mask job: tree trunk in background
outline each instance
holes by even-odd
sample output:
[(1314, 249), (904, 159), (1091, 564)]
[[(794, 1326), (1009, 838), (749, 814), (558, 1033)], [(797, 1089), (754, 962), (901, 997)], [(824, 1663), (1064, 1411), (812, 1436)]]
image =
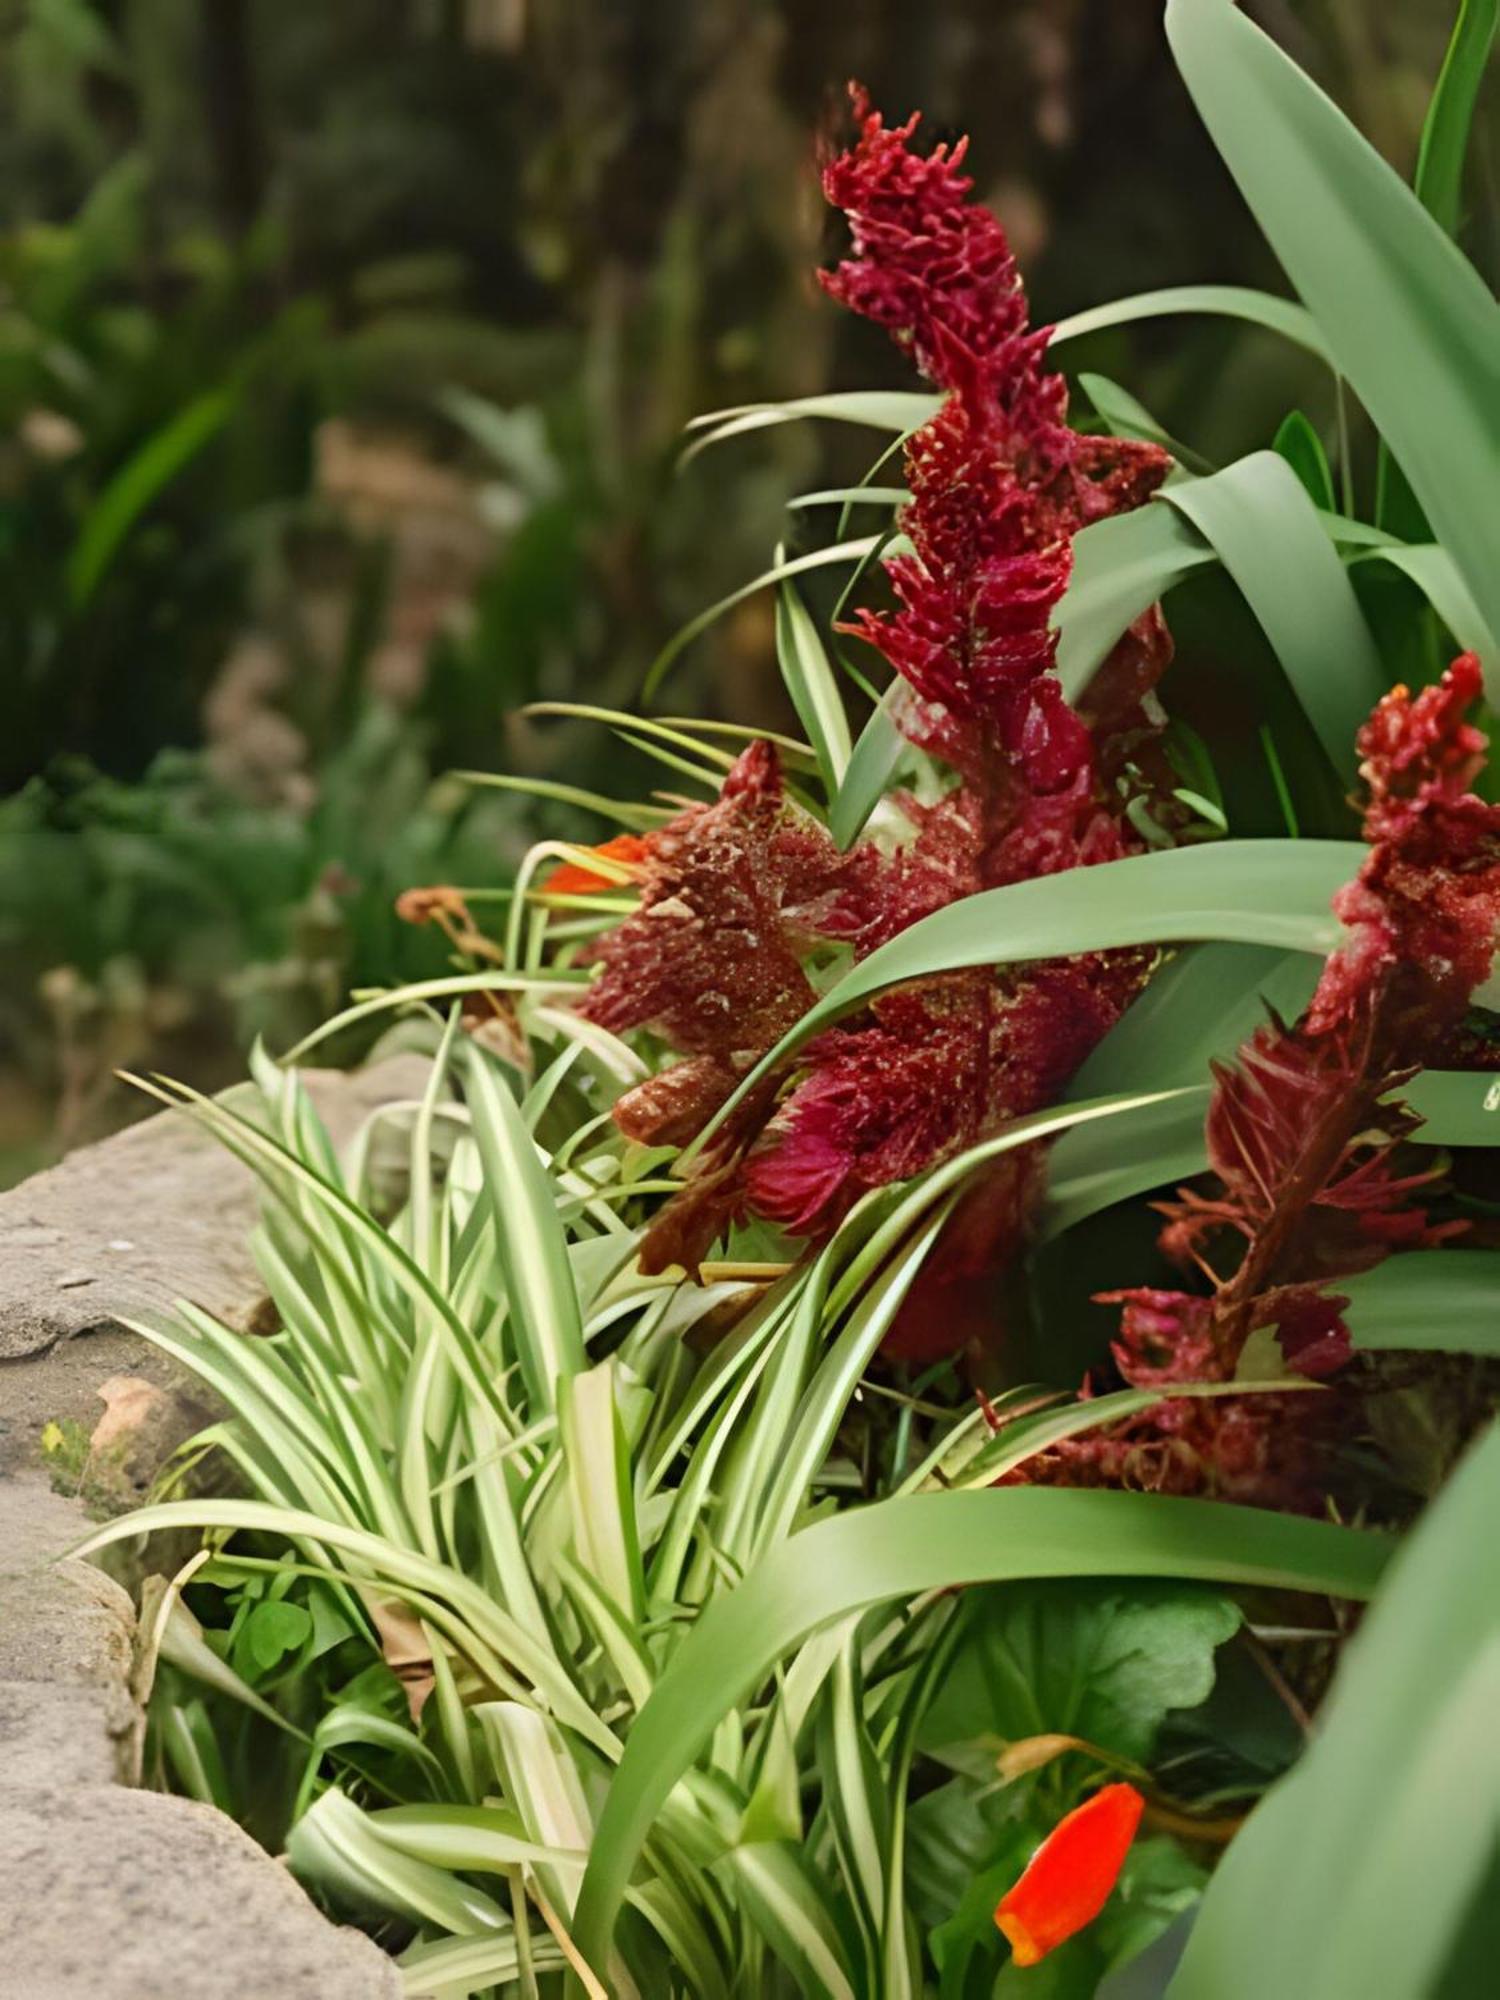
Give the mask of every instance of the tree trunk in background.
[(218, 209), (225, 229), (232, 239), (242, 238), (260, 213), (265, 185), (265, 157), (258, 114), (255, 72), (249, 29), (247, 0), (201, 0), (201, 57), (205, 119)]

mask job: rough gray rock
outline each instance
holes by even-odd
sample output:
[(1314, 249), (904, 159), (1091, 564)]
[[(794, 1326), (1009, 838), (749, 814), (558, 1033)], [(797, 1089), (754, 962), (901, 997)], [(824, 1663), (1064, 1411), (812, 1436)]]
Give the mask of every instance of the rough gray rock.
[[(48, 1421), (70, 1420), (91, 1433), (102, 1413), (97, 1389), (111, 1375), (130, 1374), (179, 1392), (187, 1388), (179, 1370), (118, 1320), (157, 1315), (183, 1297), (237, 1327), (250, 1322), (263, 1294), (247, 1245), (258, 1208), (251, 1172), (182, 1114), (162, 1114), (85, 1149), (0, 1196), (0, 1471), (35, 1462), (39, 1432)], [(424, 1057), (399, 1053), (361, 1072), (307, 1071), (302, 1077), (336, 1145), (343, 1145), (381, 1105), (421, 1095), (429, 1069)], [(243, 1088), (226, 1099), (251, 1112), (260, 1101)]]
[(141, 1719), (130, 1690), (136, 1617), (129, 1595), (103, 1571), (88, 1563), (55, 1559), (88, 1531), (82, 1509), (51, 1492), (41, 1474), (0, 1480), (0, 1528), (3, 1532), (0, 1587), (0, 1786), (24, 1782), (26, 1773), (52, 1771), (54, 1783), (129, 1781), (137, 1770)]
[[(122, 1440), (136, 1457), (171, 1448), (179, 1412), (150, 1393), (178, 1387), (174, 1368), (116, 1318), (154, 1314), (184, 1296), (237, 1326), (251, 1320), (262, 1293), (245, 1247), (257, 1205), (252, 1176), (181, 1117), (159, 1117), (82, 1152), (0, 1199), (0, 1991), (23, 2000), (397, 2000), (402, 1984), (389, 1958), (361, 1934), (328, 1923), (285, 1870), (218, 1811), (125, 1786), (137, 1766), (141, 1716), (130, 1691), (135, 1616), (127, 1593), (95, 1566), (57, 1559), (88, 1530), (83, 1509), (53, 1492), (34, 1462), (37, 1433), (48, 1420), (70, 1418), (92, 1434), (105, 1410), (98, 1389), (112, 1376), (140, 1377), (149, 1418)], [(337, 1144), (382, 1104), (419, 1095), (428, 1069), (422, 1058), (401, 1056), (354, 1076), (317, 1072), (306, 1079)]]
[(0, 1795), (15, 1789), (61, 1790), (76, 1786), (127, 1782), (132, 1774), (128, 1767), (130, 1733), (112, 1730), (108, 1710), (95, 1689), (74, 1686), (52, 1687), (40, 1684), (0, 1683), (0, 1767), (5, 1773)]
[(0, 1789), (0, 1954), (8, 1990), (23, 2000), (396, 2000), (402, 1985), (392, 1962), (360, 1933), (330, 1925), (289, 1875), (220, 1812), (185, 1800), (115, 1787), (48, 1788), (40, 1790)]
[[(261, 1294), (246, 1240), (256, 1214), (251, 1173), (186, 1117), (169, 1114), (152, 1118), (79, 1152), (0, 1197), (0, 1357), (21, 1358), (111, 1321), (169, 1307), (180, 1296), (236, 1324), (252, 1310)], [(308, 1071), (302, 1077), (337, 1146), (373, 1111), (392, 1100), (420, 1094), (429, 1067), (420, 1056), (402, 1055), (357, 1072)]]

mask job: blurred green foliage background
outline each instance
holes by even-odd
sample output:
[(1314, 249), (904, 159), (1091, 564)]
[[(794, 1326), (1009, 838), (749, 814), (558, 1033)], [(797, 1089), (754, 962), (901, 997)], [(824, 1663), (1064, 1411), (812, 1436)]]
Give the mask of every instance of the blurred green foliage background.
[[(1176, 281), (1281, 283), (1168, 62), (1156, 0), (854, 0), (317, 0), (5, 0), (0, 6), (0, 1179), (10, 1179), (133, 1113), (115, 1066), (164, 1067), (205, 1088), (230, 1079), (254, 1033), (283, 1046), (357, 985), (440, 968), (439, 946), (393, 919), (392, 898), (412, 882), (499, 882), (537, 832), (580, 833), (579, 817), (443, 778), (451, 765), (648, 789), (599, 732), (516, 717), (535, 698), (627, 703), (673, 627), (765, 565), (788, 494), (862, 473), (867, 445), (787, 426), (676, 467), (681, 427), (697, 410), (823, 388), (905, 382), (885, 342), (823, 303), (810, 273), (839, 243), (812, 174), (820, 135), (839, 128), (842, 80), (859, 74), (893, 115), (923, 105), (935, 136), (974, 131), (973, 170), (1014, 237), (1040, 319)], [(1295, 352), (1224, 323), (1119, 329), (1068, 357), (1127, 383), (1176, 434), (1213, 459), (1262, 444), (1302, 389)], [(1445, 0), (1253, 0), (1249, 8), (1406, 172), (1452, 14)], [(694, 647), (671, 690), (673, 709), (782, 723), (768, 600), (752, 600)], [(1477, 121), (1479, 184), (1495, 190), (1494, 107)], [(1235, 644), (1211, 605), (1189, 644)], [(1494, 221), (1465, 246), (1494, 275)]]

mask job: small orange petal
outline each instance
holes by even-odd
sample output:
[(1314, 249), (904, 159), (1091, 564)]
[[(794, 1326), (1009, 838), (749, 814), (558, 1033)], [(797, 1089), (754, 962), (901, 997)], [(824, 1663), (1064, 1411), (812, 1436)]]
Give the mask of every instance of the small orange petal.
[[(615, 878), (594, 872), (578, 863), (564, 863), (550, 873), (542, 885), (547, 892), (559, 894), (589, 894), (600, 890), (619, 886)], [(650, 837), (626, 832), (588, 850), (604, 859), (633, 867), (644, 861), (650, 850)]]
[(1144, 1802), (1140, 1793), (1128, 1783), (1109, 1784), (1062, 1819), (1034, 1853), (1022, 1875), (997, 1906), (994, 1920), (1011, 1944), (1015, 1962), (1022, 1967), (1034, 1964), (1098, 1916), (1111, 1894), (1139, 1824)]

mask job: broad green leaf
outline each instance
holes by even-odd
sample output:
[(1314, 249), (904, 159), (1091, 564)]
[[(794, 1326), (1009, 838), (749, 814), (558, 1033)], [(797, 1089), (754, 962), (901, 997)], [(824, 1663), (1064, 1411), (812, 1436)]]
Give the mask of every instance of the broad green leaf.
[(1290, 1020), (1299, 1015), (1312, 995), (1320, 969), (1308, 955), (1253, 945), (1211, 943), (1193, 945), (1171, 956), (1083, 1064), (1064, 1093), (1068, 1101), (1081, 1101), (1125, 1091), (1156, 1091), (1205, 1083), (1212, 1059), (1227, 1059), (1265, 1019), (1268, 1005)]
[(1049, 1157), (1045, 1202), (1036, 1228), (1039, 1239), (1047, 1242), (1096, 1212), (1156, 1187), (1174, 1185), (1204, 1170), (1207, 1163), (1203, 1121), (1211, 1094), (1207, 1083), (1151, 1100), (1113, 1121), (1093, 1121), (1076, 1126), (1058, 1138)]
[(1213, 140), (1317, 325), (1336, 366), (1368, 410), (1492, 631), (1500, 630), (1500, 566), (1494, 559), (1494, 495), (1500, 488), (1500, 308), (1479, 276), (1399, 178), (1313, 83), (1229, 0), (1169, 0), (1166, 23), (1173, 54)]
[[(778, 593), (776, 619), (777, 655), (784, 684), (816, 754), (829, 797), (833, 797), (842, 782), (851, 757), (850, 731), (839, 690), (816, 625), (795, 587), (785, 582)], [(777, 561), (785, 559), (778, 548)]]
[(791, 1974), (804, 2000), (857, 2000), (842, 1942), (828, 1912), (826, 1901), (802, 1849), (789, 1841), (749, 1843), (731, 1848), (715, 1866), (715, 1872), (731, 1884), (751, 1921)]
[(1187, 517), (1218, 554), (1268, 637), (1333, 766), (1351, 784), (1357, 771), (1354, 735), (1386, 687), (1378, 655), (1339, 556), (1323, 529), (1314, 503), (1286, 459), (1274, 451), (1253, 453), (1219, 474), (1170, 486), (1161, 497)]
[(966, 1625), (950, 1670), (922, 1721), (919, 1742), (930, 1751), (978, 1738), (1012, 1742), (1043, 1734), (1071, 1734), (1138, 1765), (1149, 1760), (1159, 1728), (1170, 1710), (1197, 1707), (1213, 1689), (1215, 1651), (1238, 1630), (1242, 1617), (1236, 1604), (1209, 1589), (1170, 1583), (1133, 1583), (1127, 1588), (1087, 1578), (971, 1591), (960, 1611)]
[(572, 1530), (580, 1562), (620, 1609), (640, 1622), (644, 1609), (644, 1591), (628, 1450), (615, 1400), (616, 1364), (612, 1357), (594, 1367), (561, 1379), (558, 1405), (560, 1429), (568, 1471)]
[(555, 1409), (560, 1378), (579, 1375), (586, 1363), (578, 1296), (569, 1265), (566, 1235), (557, 1213), (555, 1190), (515, 1101), (499, 1077), (497, 1066), (479, 1048), (470, 1046), (466, 1068), (467, 1090), (474, 1137), (485, 1167), (485, 1187), (495, 1226), (501, 1271), (515, 1329), (516, 1343), (535, 1411)]
[(1359, 2000), (1431, 1994), (1476, 1890), (1488, 1871), (1500, 1826), (1500, 1570), (1494, 1560), (1494, 1523), (1500, 1511), (1500, 1430), (1490, 1429), (1399, 1551), (1371, 1612), (1347, 1646), (1309, 1751), (1249, 1818), (1210, 1883), (1168, 2000), (1266, 2000), (1266, 1995), (1316, 1995), (1318, 2000)]
[(870, 536), (819, 549), (777, 562), (771, 569), (743, 585), (690, 620), (659, 653), (649, 669), (642, 690), (642, 699), (651, 700), (674, 661), (697, 637), (730, 608), (762, 589), (817, 568), (844, 563), (856, 564), (879, 548), (882, 537)]
[(1072, 569), (1068, 586), (1052, 619), (1058, 633), (1057, 670), (1065, 692), (1074, 701), (1128, 626), (1188, 573), (1217, 560), (1216, 553), (1191, 524), (1158, 500), (1126, 514), (1110, 517), (1084, 528), (1074, 539)]
[(881, 701), (872, 712), (855, 743), (832, 805), (829, 828), (840, 850), (847, 850), (859, 835), (875, 807), (885, 795), (907, 746), (891, 717), (888, 698)]
[[(1208, 1168), (1203, 1124), (1211, 1093), (1206, 1083), (1134, 1102), (1115, 1119), (1080, 1122), (1057, 1137), (1049, 1156), (1046, 1198), (1036, 1229), (1039, 1239), (1046, 1242), (1100, 1210), (1160, 1186), (1172, 1186)], [(1500, 1089), (1492, 1076), (1460, 1072), (1423, 1071), (1396, 1094), (1425, 1119), (1416, 1137), (1422, 1144), (1445, 1145), (1500, 1145)], [(1251, 989), (1245, 1018), (1197, 1066), (1204, 1074), (1209, 1058), (1230, 1059), (1241, 1041), (1266, 1017), (1259, 996)], [(1137, 1089), (1167, 1082), (1166, 1074), (1137, 1080)], [(1164, 1054), (1164, 1061), (1181, 1074), (1174, 1054)]]
[[(1418, 199), (1448, 236), (1458, 239), (1462, 220), (1463, 173), (1476, 97), (1486, 68), (1500, 12), (1495, 0), (1459, 0), (1458, 14), (1423, 127), (1414, 184)], [(1382, 439), (1378, 453), (1376, 519), (1381, 526), (1397, 526), (1413, 540), (1427, 528), (1406, 480)]]
[(1273, 441), (1273, 448), (1292, 468), (1316, 507), (1328, 513), (1334, 512), (1337, 504), (1329, 462), (1320, 437), (1301, 410), (1293, 410), (1282, 422)]
[(242, 1635), (251, 1657), (262, 1672), (269, 1672), (278, 1666), (286, 1654), (299, 1650), (311, 1632), (311, 1619), (307, 1610), (298, 1604), (278, 1599), (266, 1599), (256, 1604), (247, 1617)]
[(1476, 653), (1493, 676), (1500, 657), (1500, 644), (1481, 614), (1468, 587), (1447, 550), (1436, 544), (1391, 543), (1376, 547), (1356, 558), (1361, 561), (1383, 561), (1407, 575), (1419, 588), (1462, 648)]
[(295, 1874), (333, 1894), (337, 1899), (384, 1914), (393, 1911), (419, 1918), (451, 1934), (471, 1936), (499, 1930), (508, 1923), (498, 1902), (448, 1870), (400, 1852), (376, 1832), (373, 1818), (336, 1787), (329, 1787), (295, 1825), (287, 1838), (287, 1858)]
[(1420, 202), (1449, 236), (1458, 235), (1462, 217), (1463, 174), (1475, 104), (1500, 22), (1500, 0), (1459, 0), (1458, 14), (1421, 136), (1414, 187)]
[(1146, 407), (1127, 390), (1107, 377), (1081, 370), (1076, 379), (1113, 436), (1156, 443), (1171, 453), (1174, 458), (1196, 472), (1212, 472), (1214, 467), (1170, 435)]
[(1325, 361), (1330, 361), (1328, 347), (1312, 315), (1296, 302), (1245, 287), (1213, 285), (1185, 285), (1134, 295), (1081, 312), (1055, 323), (1050, 345), (1054, 347), (1114, 326), (1151, 318), (1181, 316), (1226, 316), (1277, 333)]
[(1408, 1350), (1500, 1355), (1500, 1251), (1479, 1249), (1435, 1249), (1392, 1256), (1366, 1272), (1328, 1281), (1329, 1289), (1350, 1299), (1346, 1320), (1355, 1346), (1380, 1350)]
[(1008, 964), (1143, 943), (1204, 940), (1262, 943), (1325, 957), (1340, 933), (1329, 906), (1333, 893), (1356, 873), (1366, 851), (1357, 843), (1303, 840), (1234, 841), (1155, 852), (978, 893), (923, 919), (863, 960), (834, 985), (748, 1076), (704, 1136), (752, 1089), (833, 1020), (895, 984), (967, 966)]
[(143, 444), (106, 485), (85, 516), (68, 565), (68, 584), (75, 605), (87, 603), (132, 527), (157, 496), (222, 428), (236, 407), (237, 394), (230, 390), (211, 391), (190, 403)]
[(1426, 1120), (1420, 1139), (1449, 1146), (1489, 1146), (1500, 1144), (1500, 1078), (1482, 1073), (1431, 1070), (1420, 1072), (1395, 1093)]
[(1062, 1575), (1171, 1577), (1296, 1589), (1356, 1598), (1372, 1592), (1389, 1550), (1384, 1538), (1331, 1524), (1221, 1504), (1124, 1493), (1014, 1488), (906, 1496), (845, 1513), (798, 1533), (755, 1567), (740, 1585), (708, 1606), (682, 1644), (631, 1732), (599, 1820), (577, 1912), (575, 1937), (588, 1962), (602, 1963), (636, 1859), (664, 1803), (724, 1716), (764, 1683), (775, 1664), (821, 1626), (862, 1608), (961, 1585)]

